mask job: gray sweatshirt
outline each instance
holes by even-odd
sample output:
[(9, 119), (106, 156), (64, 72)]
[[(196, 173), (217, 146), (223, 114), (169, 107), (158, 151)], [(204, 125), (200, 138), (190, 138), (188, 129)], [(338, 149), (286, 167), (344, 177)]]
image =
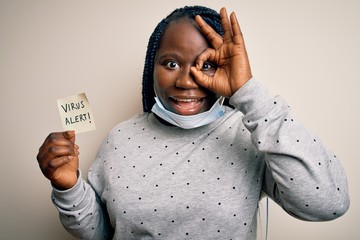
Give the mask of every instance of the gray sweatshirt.
[(62, 224), (73, 235), (81, 239), (231, 239), (256, 239), (258, 204), (263, 191), (287, 212), (297, 218), (310, 221), (325, 221), (334, 219), (345, 213), (349, 206), (349, 199), (346, 176), (336, 156), (325, 148), (318, 137), (310, 132), (296, 119), (291, 114), (290, 107), (279, 97), (272, 97), (257, 80), (252, 79), (231, 97), (230, 102), (236, 109), (227, 108), (224, 116), (211, 124), (191, 130), (161, 124), (152, 112), (140, 114), (114, 127), (99, 148), (97, 156), (88, 174), (88, 183), (84, 181), (80, 172), (77, 184), (71, 189), (64, 191), (53, 189), (52, 199), (59, 211)]

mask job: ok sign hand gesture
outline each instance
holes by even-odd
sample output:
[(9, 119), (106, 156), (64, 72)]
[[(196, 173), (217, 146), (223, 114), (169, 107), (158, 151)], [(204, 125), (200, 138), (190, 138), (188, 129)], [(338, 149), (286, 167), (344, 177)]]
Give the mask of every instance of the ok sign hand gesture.
[[(196, 66), (191, 69), (197, 83), (202, 86), (219, 95), (226, 97), (230, 97), (249, 80), (252, 78), (252, 75), (243, 37), (235, 13), (230, 13), (230, 21), (227, 15), (226, 9), (222, 8), (220, 11), (221, 22), (223, 27), (224, 37), (222, 37), (199, 16), (196, 16), (195, 20), (202, 32), (210, 42), (213, 48), (206, 49), (197, 59)], [(205, 62), (211, 62), (216, 64), (217, 68), (215, 73), (213, 76), (209, 76), (203, 73), (201, 69)]]

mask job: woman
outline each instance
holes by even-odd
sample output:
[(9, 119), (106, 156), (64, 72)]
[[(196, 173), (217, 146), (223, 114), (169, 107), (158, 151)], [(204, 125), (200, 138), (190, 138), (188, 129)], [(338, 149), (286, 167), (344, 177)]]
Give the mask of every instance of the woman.
[(308, 221), (324, 221), (334, 219), (345, 213), (349, 206), (349, 201), (346, 176), (337, 158), (324, 147), (318, 138), (303, 127), (291, 114), (290, 109), (281, 97), (272, 97), (252, 75), (241, 31), (234, 12), (228, 16), (224, 7), (219, 14), (208, 8), (196, 6), (177, 9), (159, 23), (149, 41), (143, 77), (143, 102), (144, 112), (114, 127), (100, 147), (97, 157), (89, 171), (87, 184), (83, 179), (78, 167), (78, 147), (75, 143), (75, 132), (50, 133), (40, 149), (37, 157), (41, 170), (53, 185), (53, 201), (60, 213), (62, 224), (74, 236), (86, 239), (256, 239), (256, 230), (258, 203), (263, 191), (292, 216)]

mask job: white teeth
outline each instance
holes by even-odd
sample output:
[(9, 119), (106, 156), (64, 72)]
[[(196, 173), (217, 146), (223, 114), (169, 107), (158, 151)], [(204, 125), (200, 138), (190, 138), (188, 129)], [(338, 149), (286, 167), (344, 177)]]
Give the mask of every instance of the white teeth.
[(198, 102), (201, 100), (197, 99), (175, 99), (176, 101), (181, 102)]

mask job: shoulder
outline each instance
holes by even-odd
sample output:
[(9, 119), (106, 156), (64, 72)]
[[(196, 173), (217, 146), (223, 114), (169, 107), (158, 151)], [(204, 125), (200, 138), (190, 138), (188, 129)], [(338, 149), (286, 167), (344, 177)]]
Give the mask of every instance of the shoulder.
[(119, 123), (113, 127), (110, 131), (110, 134), (114, 132), (118, 132), (122, 130), (125, 130), (132, 126), (141, 125), (145, 124), (147, 121), (147, 120), (149, 113), (145, 112), (143, 113), (139, 113), (124, 121)]

